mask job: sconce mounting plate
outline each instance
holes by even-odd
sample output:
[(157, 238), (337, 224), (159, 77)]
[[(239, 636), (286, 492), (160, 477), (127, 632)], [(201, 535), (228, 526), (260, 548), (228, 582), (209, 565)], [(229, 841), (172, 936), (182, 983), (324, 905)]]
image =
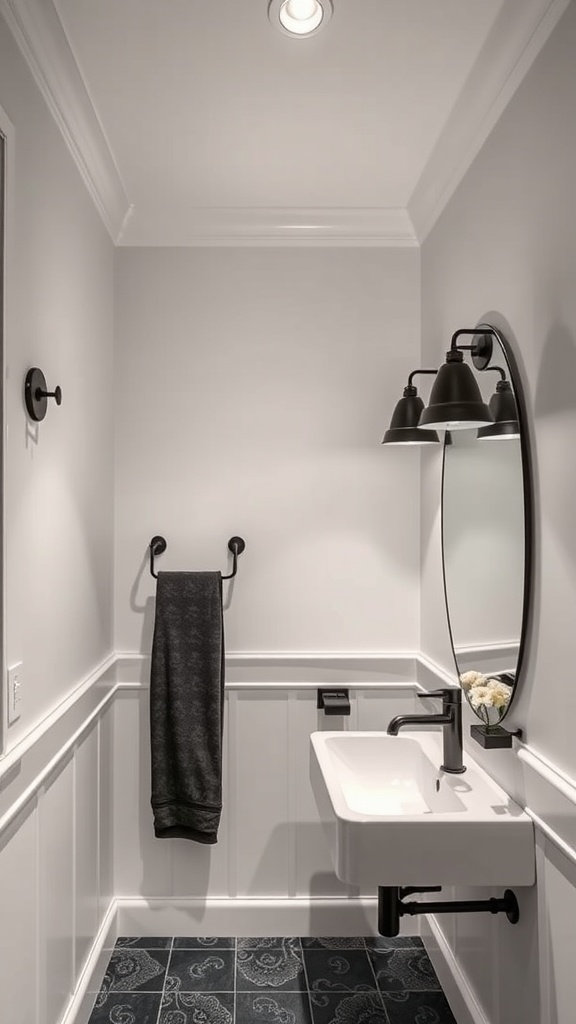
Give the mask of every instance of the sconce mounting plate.
[(471, 355), (472, 361), (476, 369), (480, 371), (485, 370), (490, 364), (493, 352), (493, 340), (491, 334), (477, 334), (473, 337), (472, 344)]
[(42, 371), (37, 367), (33, 367), (26, 373), (24, 393), (25, 403), (28, 414), (33, 421), (40, 422), (46, 417), (48, 398), (53, 398), (59, 407), (62, 401), (62, 389), (58, 386), (51, 392), (47, 391), (46, 379)]
[(43, 373), (38, 367), (29, 369), (25, 381), (25, 402), (28, 413), (32, 420), (37, 422), (41, 421), (45, 418), (48, 404), (46, 395), (47, 387), (46, 379)]

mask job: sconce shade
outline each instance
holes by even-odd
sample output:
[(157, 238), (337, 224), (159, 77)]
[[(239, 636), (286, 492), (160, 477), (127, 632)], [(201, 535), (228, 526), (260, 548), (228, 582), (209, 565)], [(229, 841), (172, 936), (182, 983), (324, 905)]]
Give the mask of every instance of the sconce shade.
[(394, 410), (391, 420), (390, 427), (385, 434), (382, 443), (395, 445), (402, 444), (422, 445), (440, 442), (437, 433), (433, 430), (421, 429), (418, 425), (424, 406), (422, 399), (418, 395), (416, 387), (409, 385), (404, 389), (403, 396), (398, 402)]
[(483, 401), (478, 385), (470, 368), (463, 360), (462, 351), (453, 348), (446, 354), (446, 362), (439, 370), (431, 391), (429, 406), (423, 411), (419, 426), (434, 429), (467, 429), (484, 426), (493, 422), (493, 416), (488, 406)]
[(488, 440), (502, 438), (520, 438), (520, 430), (516, 400), (510, 382), (506, 380), (499, 380), (496, 386), (496, 390), (489, 402), (489, 407), (495, 422), (480, 429), (477, 436), (479, 440)]

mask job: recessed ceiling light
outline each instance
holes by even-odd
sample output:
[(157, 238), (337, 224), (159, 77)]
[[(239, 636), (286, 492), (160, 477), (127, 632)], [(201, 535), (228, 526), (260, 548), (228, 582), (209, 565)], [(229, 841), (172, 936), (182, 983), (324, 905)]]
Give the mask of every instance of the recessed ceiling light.
[(272, 24), (281, 31), (292, 36), (308, 36), (317, 32), (331, 17), (333, 8), (331, 0), (269, 0), (268, 15)]

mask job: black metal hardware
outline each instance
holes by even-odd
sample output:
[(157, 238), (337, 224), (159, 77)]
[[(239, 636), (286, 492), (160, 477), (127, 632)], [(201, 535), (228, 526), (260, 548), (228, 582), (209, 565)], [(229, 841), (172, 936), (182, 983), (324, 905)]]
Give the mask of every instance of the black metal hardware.
[[(164, 537), (158, 535), (153, 537), (149, 545), (150, 567), (150, 573), (156, 580), (159, 576), (155, 571), (155, 557), (165, 551), (167, 547), (167, 543)], [(237, 563), (238, 555), (244, 551), (245, 547), (245, 542), (243, 538), (235, 536), (228, 541), (228, 549), (233, 555), (233, 568), (230, 574), (221, 576), (224, 581), (233, 578), (237, 572)]]
[(414, 376), (419, 375), (436, 375), (439, 371), (436, 369), (416, 369), (409, 374), (408, 383), (408, 388), (413, 388), (413, 380)]
[(387, 729), (388, 735), (397, 735), (401, 728), (413, 725), (443, 725), (443, 762), (441, 768), (444, 772), (455, 774), (463, 774), (466, 770), (463, 761), (462, 708), (462, 690), (457, 687), (448, 687), (432, 691), (417, 694), (419, 698), (424, 699), (431, 697), (441, 697), (443, 701), (442, 713), (430, 715), (422, 714), (411, 714), (397, 716), (390, 721)]
[(228, 542), (228, 549), (233, 553), (233, 565), (232, 572), (228, 575), (222, 575), (223, 580), (234, 578), (237, 572), (237, 563), (238, 555), (244, 551), (245, 547), (245, 541), (240, 537), (234, 536)]
[(512, 747), (512, 737), (522, 738), (522, 729), (510, 731), (499, 725), (488, 726), (475, 724), (470, 726), (470, 731), (471, 737), (485, 749), (509, 748)]
[[(536, 545), (535, 514), (535, 493), (531, 444), (531, 430), (522, 373), (513, 347), (501, 331), (485, 323), (480, 323), (473, 329), (457, 331), (453, 337), (453, 344), (459, 334), (473, 334), (472, 360), (477, 370), (484, 370), (490, 362), (496, 341), (500, 347), (497, 352), (502, 354), (508, 371), (507, 375), (514, 389), (520, 429), (520, 448), (522, 465), (524, 516), (524, 580), (522, 614), (518, 660), (509, 685), (515, 687), (522, 674), (525, 659), (528, 652), (528, 636), (534, 616), (534, 554)], [(448, 599), (444, 528), (445, 520), (442, 516), (442, 564), (444, 591), (449, 633), (456, 671), (460, 675), (461, 670), (457, 659)], [(445, 442), (441, 489), (444, 494), (447, 459)], [(501, 719), (510, 712), (511, 699)]]
[(324, 711), (326, 715), (335, 716), (335, 715), (350, 716), (351, 710), (348, 689), (330, 688), (320, 688), (317, 692), (317, 709)]
[(440, 697), (448, 704), (461, 702), (461, 690), (457, 687), (445, 687), (433, 691), (417, 692), (417, 697), (421, 699)]
[(156, 579), (158, 578), (158, 574), (154, 570), (154, 560), (156, 556), (163, 553), (166, 549), (167, 543), (164, 537), (160, 536), (156, 536), (152, 538), (149, 546), (150, 562), (150, 571), (152, 576)]
[(426, 430), (419, 427), (419, 421), (424, 409), (424, 403), (418, 395), (418, 391), (413, 382), (414, 377), (422, 374), (436, 375), (439, 370), (431, 369), (416, 369), (409, 374), (408, 383), (403, 392), (403, 396), (396, 405), (390, 422), (390, 426), (384, 436), (382, 444), (392, 444), (396, 445), (401, 443), (422, 444), (439, 443), (438, 434), (432, 430)]
[(441, 891), (442, 887), (400, 887), (378, 886), (378, 933), (389, 938), (399, 935), (401, 917), (407, 915), (450, 913), (475, 913), (488, 912), (494, 914), (505, 913), (510, 923), (515, 924), (519, 921), (519, 908), (517, 898), (512, 890), (506, 889), (502, 898), (492, 898), (487, 900), (467, 901), (444, 901), (432, 902), (418, 901), (402, 902), (405, 896), (418, 892), (434, 892)]
[[(489, 366), (493, 353), (493, 337), (498, 337), (497, 333), (494, 328), (480, 326), (472, 329), (460, 329), (453, 334), (451, 341), (451, 350), (470, 351), (473, 364), (477, 370), (483, 371)], [(473, 335), (473, 341), (471, 345), (458, 345), (456, 339), (462, 335)]]
[(39, 368), (33, 367), (26, 373), (24, 393), (26, 407), (30, 418), (36, 422), (40, 422), (46, 417), (48, 398), (54, 398), (56, 405), (60, 406), (62, 401), (62, 389), (57, 385), (53, 391), (48, 391), (45, 376)]
[(409, 886), (399, 887), (400, 898), (403, 899), (408, 896), (418, 893), (429, 892), (440, 892), (443, 886), (439, 885), (437, 886), (430, 886), (426, 887), (418, 886)]

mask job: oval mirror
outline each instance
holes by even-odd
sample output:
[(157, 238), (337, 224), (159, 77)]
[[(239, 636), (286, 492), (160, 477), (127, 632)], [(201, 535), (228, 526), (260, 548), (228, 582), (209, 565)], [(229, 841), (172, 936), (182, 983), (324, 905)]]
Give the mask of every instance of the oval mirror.
[(468, 364), (472, 366), (483, 397), (494, 416), (496, 422), (485, 428), (445, 432), (442, 489), (442, 549), (445, 595), (451, 641), (460, 682), (473, 711), (489, 729), (498, 725), (507, 713), (519, 681), (524, 653), (531, 591), (533, 507), (529, 442), (523, 389), (514, 355), (505, 337), (486, 323), (476, 329), (492, 331), (490, 344), (486, 344), (487, 335), (474, 336)]

